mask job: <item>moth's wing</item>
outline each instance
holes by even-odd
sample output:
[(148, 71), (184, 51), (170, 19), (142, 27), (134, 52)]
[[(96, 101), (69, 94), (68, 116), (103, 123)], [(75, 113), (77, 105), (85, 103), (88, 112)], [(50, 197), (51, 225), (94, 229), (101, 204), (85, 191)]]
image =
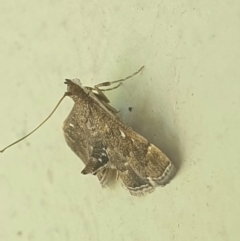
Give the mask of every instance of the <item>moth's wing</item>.
[[(137, 189), (137, 183), (140, 185), (147, 185), (151, 184), (150, 186), (146, 186), (146, 189), (153, 191), (155, 186), (163, 186), (167, 184), (172, 178), (175, 174), (176, 170), (173, 164), (165, 154), (159, 149), (143, 137), (129, 128), (122, 124), (117, 117), (114, 121), (110, 115), (109, 117), (109, 122), (113, 121), (110, 129), (113, 134), (111, 140), (107, 142), (109, 148), (108, 153), (112, 152), (113, 149), (115, 153), (110, 154), (110, 162), (115, 165), (123, 181), (128, 186), (129, 184), (129, 191), (132, 187), (134, 189), (131, 192), (133, 196), (135, 185)], [(126, 164), (133, 169), (130, 169), (126, 172), (122, 172), (124, 168), (121, 164)], [(97, 95), (94, 96), (103, 104), (106, 103)], [(108, 103), (104, 106), (114, 114), (116, 118), (116, 113), (107, 107)], [(132, 182), (129, 181), (131, 176), (133, 173)], [(116, 158), (118, 154), (123, 155), (119, 158)], [(107, 133), (102, 132), (102, 137)], [(104, 123), (103, 130), (106, 124)], [(136, 182), (134, 185), (134, 179)]]
[[(117, 171), (117, 173), (122, 181), (123, 187), (127, 189), (130, 193), (131, 194), (135, 196), (139, 196), (144, 195), (144, 194), (153, 192), (155, 188), (149, 180), (145, 178), (142, 178), (139, 174), (135, 172), (134, 167), (132, 167), (126, 157), (126, 156), (123, 155), (124, 151), (119, 151), (120, 145), (117, 145), (117, 147), (112, 147), (108, 149), (107, 148), (109, 158), (111, 163), (111, 165), (115, 167)], [(131, 145), (127, 145), (128, 147)]]
[(131, 129), (132, 135), (130, 136), (134, 136), (131, 147), (130, 146), (129, 156), (127, 156), (127, 160), (129, 164), (137, 175), (144, 179), (149, 181), (153, 186), (159, 186), (157, 185), (163, 186), (167, 184), (172, 178), (175, 174), (176, 170), (174, 166), (167, 156), (159, 149), (157, 147), (150, 143), (143, 137), (137, 133), (132, 130)]
[[(85, 165), (87, 165), (90, 159), (91, 154), (93, 150), (92, 146), (91, 146), (89, 141), (90, 137), (90, 133), (89, 133), (87, 128), (82, 127), (78, 125), (77, 120), (77, 116), (73, 115), (78, 112), (74, 111), (75, 104), (71, 112), (67, 118), (64, 122), (63, 127), (64, 136), (67, 144), (78, 157), (82, 160)], [(96, 173), (97, 176), (102, 186), (104, 187), (109, 184), (116, 174), (116, 171), (113, 170), (109, 168), (104, 168)], [(81, 133), (81, 135), (78, 134)]]
[(126, 188), (130, 193), (131, 194), (135, 196), (139, 196), (144, 195), (144, 194), (153, 192), (155, 189), (149, 181), (143, 179), (136, 174), (130, 166), (128, 166), (127, 165), (126, 170), (127, 171), (119, 172), (120, 179), (121, 178), (123, 183), (123, 187), (127, 187)]
[(83, 140), (79, 141), (74, 140), (69, 134), (70, 133), (64, 132), (64, 136), (66, 141), (68, 145), (72, 150), (83, 162), (86, 165), (88, 161), (89, 157), (89, 147), (87, 142)]

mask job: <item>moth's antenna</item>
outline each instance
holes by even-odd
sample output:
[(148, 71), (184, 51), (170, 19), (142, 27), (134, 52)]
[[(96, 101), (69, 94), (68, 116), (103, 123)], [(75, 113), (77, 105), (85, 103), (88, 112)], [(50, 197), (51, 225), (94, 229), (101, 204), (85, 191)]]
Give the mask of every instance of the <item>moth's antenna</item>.
[(51, 117), (58, 107), (62, 101), (68, 94), (67, 92), (66, 92), (59, 101), (53, 110), (45, 120), (33, 130), (29, 133), (23, 137), (7, 146), (4, 149), (0, 150), (1, 154), (2, 153), (7, 149), (12, 146), (18, 143), (19, 142), (20, 142), (32, 134), (37, 130)]

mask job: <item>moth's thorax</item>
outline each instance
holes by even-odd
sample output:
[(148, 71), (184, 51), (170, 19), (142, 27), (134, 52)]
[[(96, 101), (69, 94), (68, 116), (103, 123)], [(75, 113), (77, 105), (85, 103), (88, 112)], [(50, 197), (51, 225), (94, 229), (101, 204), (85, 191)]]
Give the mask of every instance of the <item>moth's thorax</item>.
[(79, 89), (78, 93), (77, 93), (70, 95), (70, 98), (73, 99), (74, 102), (77, 103), (75, 102), (80, 102), (80, 101), (85, 99), (88, 98), (88, 94), (83, 90), (85, 89)]
[(74, 79), (72, 80), (66, 80), (67, 87), (67, 91), (70, 98), (71, 98), (76, 102), (80, 99), (87, 98), (89, 91), (88, 89), (84, 87), (79, 79)]

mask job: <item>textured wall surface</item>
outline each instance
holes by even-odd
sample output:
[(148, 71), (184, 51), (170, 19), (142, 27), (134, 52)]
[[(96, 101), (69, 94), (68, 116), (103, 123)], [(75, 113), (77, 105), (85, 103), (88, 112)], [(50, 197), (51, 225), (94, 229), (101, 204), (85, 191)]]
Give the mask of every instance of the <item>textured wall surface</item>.
[[(153, 193), (144, 197), (134, 197), (121, 187), (120, 180), (110, 188), (102, 189), (95, 177), (80, 175), (84, 165), (67, 146), (62, 135), (62, 123), (69, 113), (73, 103), (70, 99), (65, 100), (51, 119), (39, 131), (23, 142), (0, 155), (0, 241), (31, 240), (41, 241), (112, 240), (121, 241), (158, 240), (213, 241), (240, 240), (239, 224), (240, 220), (240, 191), (239, 187), (240, 151), (239, 147), (240, 137), (240, 71), (239, 67), (240, 59), (240, 0), (198, 1), (147, 1), (135, 0), (109, 1), (103, 0), (81, 1), (53, 1), (1, 0), (0, 17), (0, 67), (0, 110), (1, 114), (0, 143), (1, 148), (26, 134), (49, 114), (66, 89), (63, 83), (65, 78), (80, 78), (84, 84), (91, 86), (98, 83), (122, 78), (136, 71), (140, 66), (145, 65), (145, 69), (141, 74), (126, 82), (118, 89), (109, 93), (112, 105), (118, 109), (124, 121), (163, 150), (172, 160), (178, 168), (178, 173), (172, 182), (164, 188), (159, 188)], [(128, 107), (133, 107), (132, 111), (128, 112)]]

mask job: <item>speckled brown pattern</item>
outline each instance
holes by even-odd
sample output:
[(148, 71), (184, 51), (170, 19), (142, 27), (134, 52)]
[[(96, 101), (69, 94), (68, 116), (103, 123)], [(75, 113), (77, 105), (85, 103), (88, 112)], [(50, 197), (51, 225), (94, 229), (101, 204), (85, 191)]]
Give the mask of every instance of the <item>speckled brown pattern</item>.
[(116, 172), (122, 180), (123, 184), (129, 191), (133, 195), (140, 195), (154, 191), (156, 186), (163, 186), (169, 182), (175, 173), (175, 167), (164, 153), (146, 139), (125, 125), (118, 119), (116, 110), (108, 105), (107, 101), (99, 97), (99, 94), (93, 91), (98, 89), (83, 87), (72, 80), (65, 80), (68, 86), (67, 95), (71, 97), (75, 103), (69, 115), (63, 125), (64, 136), (68, 145), (80, 158), (84, 162), (85, 166), (82, 172), (84, 174), (93, 174), (97, 176), (104, 187)]

